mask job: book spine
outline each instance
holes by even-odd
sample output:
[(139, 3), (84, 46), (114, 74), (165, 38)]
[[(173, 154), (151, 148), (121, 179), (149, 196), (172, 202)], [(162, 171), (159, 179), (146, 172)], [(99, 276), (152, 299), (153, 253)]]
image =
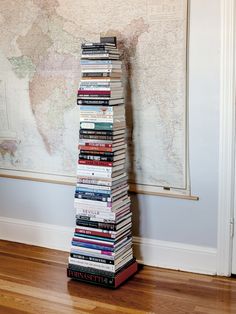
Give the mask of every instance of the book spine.
[(111, 272), (115, 272), (116, 266), (114, 265), (101, 263), (101, 264), (96, 262), (90, 261), (85, 260), (75, 259), (74, 258), (70, 256), (69, 259), (69, 263), (74, 265), (78, 265), (83, 267), (87, 267), (91, 268), (92, 267), (96, 269)]
[(101, 166), (100, 167), (89, 165), (84, 165), (78, 164), (77, 169), (78, 171), (82, 171), (96, 173), (100, 174), (101, 173), (110, 174), (115, 170), (111, 167), (107, 167)]
[(102, 140), (109, 140), (113, 141), (114, 139), (114, 137), (110, 135), (86, 135), (80, 134), (80, 139), (87, 139)]
[(116, 224), (106, 223), (99, 222), (95, 221), (91, 221), (87, 220), (76, 219), (76, 224), (77, 226), (81, 226), (93, 228), (103, 229), (105, 230), (116, 231)]
[(101, 218), (101, 216), (96, 217), (96, 215), (94, 216), (87, 216), (83, 215), (83, 212), (82, 214), (78, 214), (76, 215), (77, 219), (85, 221), (98, 222), (105, 223), (109, 223), (114, 224), (116, 223), (115, 219), (109, 219), (109, 217), (107, 218)]
[(103, 197), (105, 198), (110, 197), (111, 199), (112, 195), (111, 191), (105, 191), (96, 189), (92, 190), (93, 189), (82, 188), (76, 187), (76, 191), (74, 191), (78, 194), (90, 196), (94, 196)]
[(114, 260), (112, 260), (101, 258), (90, 256), (88, 254), (88, 256), (80, 254), (74, 253), (71, 252), (70, 255), (73, 259), (74, 258), (82, 260), (90, 261), (104, 264), (113, 265), (114, 265)]
[[(108, 73), (112, 75), (113, 69), (96, 69), (96, 71), (92, 69), (83, 69), (81, 72), (83, 77), (85, 73), (86, 75), (87, 73), (89, 74), (94, 73), (98, 74), (97, 73)], [(121, 75), (121, 72), (120, 73)]]
[(73, 244), (75, 241), (80, 248), (82, 248), (80, 247), (86, 248), (98, 250), (110, 252), (114, 252), (114, 248), (103, 245), (100, 245), (89, 243), (78, 241), (73, 239)]
[(82, 176), (77, 176), (77, 182), (80, 184), (98, 185), (109, 187), (111, 187), (112, 183), (112, 181), (108, 181), (98, 178), (100, 179), (95, 179)]
[(112, 288), (115, 288), (115, 279), (113, 278), (108, 277), (100, 275), (95, 275), (93, 274), (80, 271), (72, 270), (68, 268), (67, 269), (67, 275), (70, 279), (71, 278), (85, 282), (94, 283), (92, 284), (97, 284)]
[[(79, 86), (79, 88), (87, 88), (91, 87), (91, 89), (98, 88), (108, 88), (112, 90), (113, 89), (122, 88), (122, 83), (120, 82), (104, 82), (100, 80), (94, 81), (96, 80), (91, 81), (87, 80), (81, 80)], [(104, 109), (106, 109), (105, 107)]]
[(115, 223), (116, 215), (116, 213), (105, 213), (98, 211), (92, 212), (88, 210), (84, 209), (80, 210), (76, 210), (76, 216), (78, 219), (82, 219), (84, 220), (86, 219), (91, 221), (95, 221), (108, 222)]
[(113, 128), (113, 123), (102, 123), (90, 122), (92, 123), (86, 122), (82, 122), (81, 121), (80, 126), (82, 129), (86, 129), (103, 130), (112, 130)]
[[(93, 191), (93, 192), (97, 191), (101, 191), (101, 193), (105, 193), (110, 194), (112, 193), (112, 188), (110, 187), (95, 185), (97, 186), (87, 184), (83, 184), (77, 183), (76, 188), (77, 189), (83, 191), (83, 190), (85, 191), (89, 190), (87, 191)], [(121, 185), (123, 185), (122, 183)]]
[(103, 116), (104, 117), (91, 117), (93, 116), (83, 117), (81, 114), (80, 119), (81, 124), (83, 122), (87, 123), (86, 122), (104, 123), (114, 123), (122, 121), (125, 121), (117, 118), (111, 118)]
[(85, 251), (87, 253), (92, 253), (99, 254), (104, 256), (108, 255), (109, 256), (114, 256), (115, 254), (115, 253), (110, 251), (104, 250), (98, 250), (93, 248), (83, 247), (79, 245), (77, 241), (73, 241), (71, 242), (72, 246), (77, 247), (81, 251)]
[(113, 136), (113, 131), (111, 130), (102, 130), (98, 131), (94, 130), (88, 130), (80, 129), (80, 135), (89, 135), (93, 136), (93, 135), (97, 136), (95, 135), (100, 136), (100, 135), (103, 136)]
[[(109, 51), (101, 48), (96, 48), (96, 50), (88, 49), (83, 49), (82, 54), (88, 55), (93, 54), (91, 55), (98, 54), (109, 54)], [(113, 61), (111, 60), (103, 60), (106, 61)], [(81, 62), (84, 61), (86, 60), (81, 60)], [(90, 59), (89, 61), (91, 61)]]
[(76, 190), (77, 193), (81, 192), (92, 193), (93, 196), (93, 192), (96, 196), (96, 193), (99, 194), (103, 195), (108, 197), (111, 196), (112, 192), (111, 190), (98, 189), (94, 188), (78, 187), (77, 185)]
[[(97, 162), (102, 163), (100, 162), (106, 163), (106, 166), (108, 166), (112, 163), (114, 159), (113, 157), (97, 156), (94, 155), (94, 156), (80, 154), (79, 157), (79, 162), (82, 164), (84, 160), (84, 164), (90, 164), (87, 162), (91, 161), (93, 163), (89, 163), (95, 165), (100, 165), (98, 164), (94, 163)], [(99, 164), (101, 165), (103, 164)], [(105, 165), (104, 163), (103, 165)]]
[(93, 114), (110, 115), (112, 116), (118, 112), (124, 112), (124, 106), (121, 107), (123, 108), (114, 109), (114, 107), (108, 107), (98, 106), (84, 105), (79, 108), (80, 112), (80, 114), (85, 114), (87, 115), (88, 113)]
[[(101, 99), (100, 98), (102, 99), (103, 98), (107, 100), (108, 99), (112, 97), (111, 95), (99, 94), (87, 94), (89, 93), (82, 95), (79, 96), (83, 99), (87, 99), (92, 98), (90, 99), (96, 100), (97, 98)], [(117, 94), (116, 96), (118, 96)]]
[(80, 154), (88, 156), (88, 155), (90, 156), (92, 155), (97, 156), (101, 157), (99, 156), (106, 157), (112, 157), (114, 156), (114, 152), (108, 152), (92, 151), (84, 150), (80, 150)]
[(92, 177), (90, 178), (95, 177), (101, 179), (99, 180), (104, 179), (111, 179), (112, 177), (112, 173), (105, 172), (99, 171), (101, 172), (85, 171), (78, 169), (78, 174), (84, 177)]
[[(111, 105), (109, 100), (101, 99), (96, 100), (90, 99), (79, 99), (78, 97), (77, 101), (77, 105), (96, 105), (107, 106)], [(120, 103), (123, 103), (123, 99), (121, 99)]]
[(84, 145), (79, 145), (79, 149), (82, 150), (88, 150), (106, 152), (112, 152), (113, 150), (113, 148), (111, 147), (106, 146), (106, 147), (99, 145), (100, 146), (94, 145), (87, 145), (87, 143)]
[(75, 192), (75, 198), (87, 200), (91, 200), (103, 202), (111, 202), (111, 197), (106, 196), (108, 195), (94, 193), (80, 192)]
[(110, 77), (112, 76), (110, 72), (96, 72), (88, 73), (84, 72), (83, 74), (82, 72), (82, 77)]
[(111, 93), (111, 91), (101, 90), (102, 91), (96, 90), (78, 90), (78, 95), (82, 95), (86, 94), (90, 93), (88, 94), (103, 95), (108, 95), (108, 97)]
[(82, 219), (86, 219), (83, 217), (87, 217), (88, 220), (93, 220), (98, 221), (96, 220), (101, 219), (102, 222), (114, 222), (116, 218), (116, 213), (110, 213), (94, 210), (80, 209), (76, 209), (76, 217)]
[(120, 91), (122, 87), (117, 87), (109, 85), (101, 85), (97, 83), (93, 84), (86, 84), (82, 82), (79, 86), (79, 91), (103, 91), (110, 92), (119, 90)]
[(82, 141), (84, 142), (80, 141), (79, 144), (81, 146), (91, 147), (106, 148), (112, 148), (113, 146), (113, 144), (98, 143), (94, 142), (90, 141), (92, 142)]
[[(82, 65), (91, 64), (95, 65), (100, 64), (114, 64), (114, 61), (110, 60), (81, 60), (80, 63)], [(94, 51), (90, 49), (92, 48), (88, 48), (85, 50), (82, 51)], [(121, 64), (121, 60), (120, 62), (116, 61), (115, 64)], [(101, 50), (101, 48), (98, 49), (97, 47), (96, 50)]]
[(70, 269), (75, 270), (82, 271), (93, 274), (105, 276), (110, 277), (114, 277), (115, 273), (113, 272), (108, 271), (100, 269), (99, 271), (99, 269), (95, 269), (91, 267), (86, 267), (78, 265), (70, 264), (69, 262), (68, 267)]
[[(110, 53), (104, 53), (106, 52), (102, 53), (98, 52), (95, 54), (90, 54), (90, 58), (95, 58), (93, 59), (100, 58), (98, 59), (103, 58), (113, 58), (111, 57), (115, 58), (114, 57), (118, 59), (118, 55), (117, 54), (113, 54), (109, 52)], [(88, 55), (87, 54), (83, 54), (82, 52), (81, 58), (83, 59), (87, 59), (88, 57)]]
[(78, 228), (75, 229), (76, 233), (86, 234), (85, 235), (97, 236), (109, 238), (113, 238), (114, 239), (116, 235), (114, 233), (110, 233), (110, 231), (104, 232), (104, 231), (102, 232), (94, 231)]
[(89, 160), (85, 160), (81, 159), (83, 160), (80, 159), (79, 162), (79, 164), (90, 165), (99, 166), (112, 167), (113, 163), (111, 162), (105, 161)]

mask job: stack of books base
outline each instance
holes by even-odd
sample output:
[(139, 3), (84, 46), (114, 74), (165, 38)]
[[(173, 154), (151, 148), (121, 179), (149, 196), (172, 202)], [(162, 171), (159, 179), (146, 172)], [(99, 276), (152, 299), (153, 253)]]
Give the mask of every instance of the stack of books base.
[(90, 282), (88, 283), (104, 286), (110, 288), (117, 288), (133, 275), (137, 272), (138, 267), (137, 263), (134, 258), (133, 260), (122, 269), (118, 272), (114, 274), (112, 273), (107, 272), (107, 273), (104, 272), (100, 274), (96, 272), (94, 274), (94, 270), (93, 268), (85, 270), (84, 268), (80, 270), (74, 267), (74, 265), (69, 265), (67, 269), (67, 276), (73, 279), (78, 280), (84, 282)]

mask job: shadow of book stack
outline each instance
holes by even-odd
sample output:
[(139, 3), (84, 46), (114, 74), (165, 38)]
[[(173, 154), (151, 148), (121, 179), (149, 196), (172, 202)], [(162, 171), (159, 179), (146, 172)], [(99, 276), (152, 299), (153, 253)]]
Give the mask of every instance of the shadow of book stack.
[(137, 271), (137, 264), (133, 256), (131, 228), (132, 224), (132, 214), (130, 208), (130, 198), (128, 194), (128, 189), (126, 167), (126, 149), (125, 130), (126, 126), (123, 90), (121, 79), (122, 70), (119, 51), (116, 46), (116, 38), (102, 38), (100, 43), (88, 43), (82, 44), (81, 70), (82, 75), (78, 92), (77, 104), (79, 105), (80, 117), (79, 154), (77, 176), (77, 183), (75, 195), (76, 225), (72, 243), (67, 272), (68, 277), (82, 281), (114, 288), (119, 286)]

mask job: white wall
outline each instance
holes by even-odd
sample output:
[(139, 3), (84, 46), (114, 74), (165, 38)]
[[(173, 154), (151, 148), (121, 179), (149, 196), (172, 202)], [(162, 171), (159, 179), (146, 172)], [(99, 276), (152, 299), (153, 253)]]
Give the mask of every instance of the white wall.
[[(200, 201), (193, 201), (143, 195), (133, 195), (134, 225), (134, 235), (147, 238), (216, 248), (217, 232), (218, 170), (219, 166), (218, 157), (219, 135), (219, 94), (220, 64), (220, 0), (192, 0), (191, 4), (190, 21), (190, 52), (189, 57), (190, 61), (189, 76), (189, 117), (190, 168), (192, 188), (192, 193), (200, 197)], [(74, 188), (70, 186), (0, 178), (0, 216), (15, 218), (64, 226), (74, 226), (73, 200)]]

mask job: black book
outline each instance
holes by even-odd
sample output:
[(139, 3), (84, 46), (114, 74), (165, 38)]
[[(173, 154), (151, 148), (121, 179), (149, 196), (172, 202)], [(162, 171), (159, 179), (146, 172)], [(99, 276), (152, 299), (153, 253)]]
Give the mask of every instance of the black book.
[(87, 160), (102, 161), (113, 162), (114, 160), (114, 158), (113, 157), (97, 156), (92, 156), (79, 154), (79, 159), (83, 160)]
[(124, 102), (125, 101), (121, 98), (122, 99), (113, 99), (107, 100), (99, 99), (95, 100), (91, 99), (82, 99), (78, 98), (77, 101), (77, 105), (93, 105), (97, 106), (98, 105), (105, 106), (109, 106), (123, 104)]
[(122, 130), (94, 130), (84, 129), (80, 129), (80, 135), (101, 135), (112, 136), (121, 134), (125, 134), (125, 130), (124, 129)]
[(115, 44), (113, 45), (117, 46), (117, 38), (114, 36), (110, 36), (108, 37), (100, 37), (100, 43), (107, 44)]
[(86, 48), (95, 47), (95, 48), (100, 47), (116, 48), (116, 45), (114, 43), (102, 42), (104, 43), (99, 42), (101, 43), (82, 43), (81, 46), (82, 49)]
[[(114, 78), (115, 76), (114, 77), (114, 72), (83, 72), (82, 75), (82, 77), (99, 77), (97, 78), (102, 77), (110, 77)], [(119, 77), (121, 77), (121, 73), (118, 74), (120, 75), (116, 75)]]
[(86, 46), (88, 47), (84, 47), (82, 50), (82, 53), (92, 51), (107, 51), (108, 53), (113, 52), (111, 53), (115, 52), (118, 52), (117, 48), (113, 47), (115, 46), (108, 47), (110, 46)]
[[(98, 154), (100, 153), (96, 151), (92, 151), (80, 150), (80, 154), (85, 155), (92, 155), (99, 156), (108, 157), (112, 157), (116, 155), (117, 155), (119, 154), (115, 154), (114, 152), (102, 152), (102, 154)], [(118, 150), (117, 153), (119, 152)]]
[(99, 258), (97, 257), (84, 255), (76, 253), (71, 252), (70, 255), (71, 257), (83, 260), (95, 262), (99, 263), (106, 264), (114, 265), (114, 260), (109, 259)]
[(102, 54), (117, 55), (119, 56), (119, 52), (115, 50), (109, 50), (106, 48), (98, 48), (94, 49), (94, 48), (92, 49), (83, 49), (82, 54), (85, 55)]

